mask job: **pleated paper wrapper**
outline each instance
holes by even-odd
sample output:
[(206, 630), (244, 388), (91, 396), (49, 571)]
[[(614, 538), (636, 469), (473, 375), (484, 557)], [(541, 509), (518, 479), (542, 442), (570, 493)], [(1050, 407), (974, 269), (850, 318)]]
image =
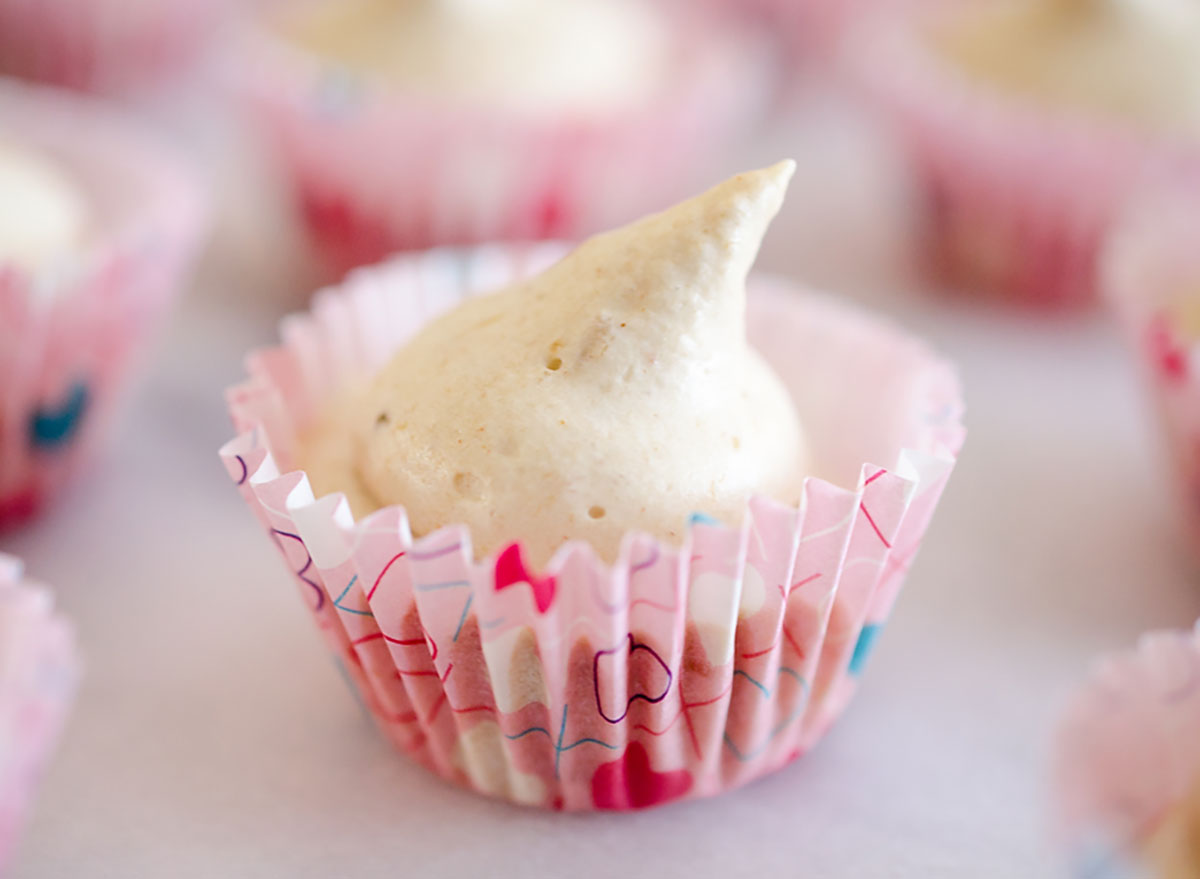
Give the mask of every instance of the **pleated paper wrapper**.
[(14, 558), (0, 553), (0, 875), (4, 875), (29, 812), (37, 782), (57, 740), (72, 700), (79, 673), (79, 662), (72, 628), (54, 612), (51, 596), (44, 587), (22, 580), (22, 565)]
[(204, 212), (200, 189), (187, 166), (133, 123), (87, 98), (14, 81), (0, 84), (0, 127), (10, 127), (22, 144), (47, 152), (81, 186), (93, 215), (87, 219), (87, 242), (51, 266), (32, 271), (0, 260), (0, 462), (0, 527), (30, 516), (42, 507), (93, 453), (141, 351), (179, 290), (202, 233)]
[(375, 263), (396, 251), (504, 240), (574, 239), (611, 228), (672, 204), (708, 183), (737, 145), (748, 142), (765, 111), (773, 77), (760, 40), (725, 21), (712, 21), (693, 10), (673, 13), (676, 54), (661, 92), (630, 108), (602, 113), (524, 110), (421, 93), (352, 73), (273, 37), (266, 25), (244, 28), (235, 54), (236, 81), (290, 184), (304, 223), (331, 278), (338, 279), (351, 267)]
[(936, 55), (922, 29), (971, 11), (968, 4), (931, 3), (907, 12), (862, 17), (843, 44), (842, 65), (859, 90), (891, 119), (907, 146), (926, 193), (929, 211), (928, 254), (932, 267), (954, 292), (1055, 309), (1097, 302), (1097, 258), (1113, 220), (1147, 164), (1179, 150), (1182, 144), (1145, 134), (1133, 123), (1127, 126), (1064, 111), (1042, 110), (1034, 103), (975, 82)]
[(135, 88), (185, 71), (200, 55), (207, 40), (213, 36), (230, 5), (229, 0), (13, 0), (0, 0), (0, 73), (77, 89), (108, 91)]
[(1157, 420), (1167, 444), (1173, 488), (1183, 511), (1192, 547), (1200, 554), (1200, 288), (1200, 163), (1163, 162), (1145, 173), (1109, 237), (1101, 263), (1101, 284), (1106, 300), (1121, 322), (1149, 401), (1149, 408)]
[[(1069, 857), (1073, 877), (1130, 877), (1151, 875), (1145, 856), (1174, 810), (1189, 798), (1198, 803), (1195, 790), (1200, 783), (1200, 625), (1189, 631), (1163, 631), (1143, 636), (1135, 650), (1109, 657), (1098, 663), (1089, 681), (1069, 707), (1058, 734), (1055, 771), (1058, 830)], [(1196, 862), (1192, 869), (1200, 869), (1200, 840), (1195, 840)]]
[(319, 294), (312, 313), (283, 323), (284, 345), (251, 356), (249, 380), (229, 393), (238, 436), (220, 452), (229, 474), (280, 551), (325, 640), (386, 736), (412, 758), (455, 783), (517, 803), (570, 810), (633, 809), (726, 790), (782, 766), (809, 749), (844, 709), (891, 609), (954, 462), (963, 435), (959, 391), (953, 372), (919, 344), (839, 303), (774, 282), (757, 282), (750, 299), (749, 336), (791, 389), (807, 423), (815, 459), (846, 487), (811, 477), (798, 508), (755, 498), (742, 522), (724, 526), (697, 516), (681, 547), (631, 532), (612, 567), (599, 562), (588, 545), (569, 542), (541, 572), (527, 568), (518, 543), (476, 562), (466, 527), (450, 527), (413, 539), (401, 507), (389, 507), (357, 522), (340, 494), (314, 500), (306, 475), (295, 469), (296, 434), (339, 389), (371, 375), (419, 326), (463, 297), (549, 265), (563, 250), (550, 246), (436, 251), (355, 273), (342, 289)]

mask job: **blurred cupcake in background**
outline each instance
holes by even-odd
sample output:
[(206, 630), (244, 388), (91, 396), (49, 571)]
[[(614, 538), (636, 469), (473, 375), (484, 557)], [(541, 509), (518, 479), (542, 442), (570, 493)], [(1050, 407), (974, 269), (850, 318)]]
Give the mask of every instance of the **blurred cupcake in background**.
[(1059, 831), (1071, 864), (1071, 875), (1083, 879), (1143, 877), (1147, 879), (1193, 879), (1200, 874), (1200, 624), (1190, 632), (1159, 632), (1143, 636), (1136, 650), (1107, 658), (1098, 665), (1087, 687), (1074, 699), (1059, 730), (1056, 753), (1055, 778)]
[(33, 514), (60, 487), (93, 450), (140, 348), (181, 286), (200, 239), (203, 214), (201, 193), (187, 166), (137, 125), (88, 98), (0, 79), (0, 377), (0, 526)]
[(570, 810), (625, 810), (717, 794), (779, 769), (814, 746), (849, 705), (951, 471), (963, 438), (961, 396), (952, 367), (905, 334), (837, 301), (748, 273), (793, 170), (785, 163), (736, 177), (686, 202), (568, 249), (559, 245), (501, 245), (409, 255), (352, 274), (342, 286), (318, 295), (311, 313), (283, 324), (284, 344), (249, 357), (250, 378), (228, 395), (238, 436), (220, 452), (229, 474), (283, 556), (329, 648), (390, 742), (409, 756), (456, 784), (517, 803)]
[(1200, 550), (1200, 246), (1200, 164), (1171, 162), (1148, 171), (1112, 229), (1101, 259), (1100, 279), (1106, 298), (1119, 317), (1165, 433), (1174, 467), (1177, 496), (1182, 500), (1195, 546)]
[(1194, 145), (1200, 126), (1200, 7), (1187, 0), (989, 0), (985, 2), (928, 4), (906, 14), (883, 14), (863, 21), (845, 45), (845, 59), (856, 79), (897, 121), (927, 186), (932, 217), (931, 248), (937, 267), (958, 287), (986, 290), (1014, 299), (1053, 305), (1091, 301), (1095, 296), (1097, 251), (1116, 213), (1149, 157)]
[(103, 90), (143, 84), (183, 70), (195, 60), (231, 5), (229, 0), (15, 0), (0, 0), (0, 73), (78, 89)]
[(759, 44), (727, 25), (678, 5), (626, 0), (307, 0), (277, 6), (248, 25), (239, 55), (240, 76), (293, 184), (304, 217), (334, 272), (376, 261), (393, 250), (497, 240), (579, 237), (663, 206), (682, 194), (723, 156), (728, 145), (747, 135), (763, 106), (769, 77)]
[(808, 67), (813, 64), (821, 65), (835, 57), (842, 40), (859, 15), (876, 12), (879, 7), (906, 3), (911, 5), (916, 0), (709, 0), (727, 8), (728, 12), (749, 17), (769, 29), (774, 38), (785, 48), (788, 60), (793, 66)]
[(79, 662), (72, 627), (54, 612), (51, 595), (44, 587), (23, 580), (21, 564), (15, 559), (0, 553), (0, 874), (11, 861), (17, 838), (25, 820), (39, 776), (57, 740), (75, 690), (79, 672)]

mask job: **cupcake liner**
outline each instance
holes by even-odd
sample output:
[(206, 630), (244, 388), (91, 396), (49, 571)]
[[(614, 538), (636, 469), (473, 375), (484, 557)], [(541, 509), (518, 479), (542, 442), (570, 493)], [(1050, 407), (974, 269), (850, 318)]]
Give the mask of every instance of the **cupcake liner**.
[(261, 27), (246, 29), (236, 74), (291, 183), (303, 220), (335, 278), (354, 266), (374, 263), (395, 251), (500, 240), (575, 238), (613, 227), (679, 200), (754, 123), (766, 107), (769, 72), (760, 46), (728, 26), (718, 26), (693, 12), (674, 26), (679, 57), (665, 92), (643, 105), (604, 115), (526, 112), (407, 91), (354, 74), (281, 42)]
[[(1104, 295), (1121, 322), (1164, 433), (1174, 468), (1173, 484), (1187, 514), (1193, 545), (1200, 548), (1200, 355), (1200, 335), (1200, 254), (1195, 246), (1200, 237), (1200, 165), (1167, 163), (1149, 170), (1110, 235), (1101, 260), (1101, 285)], [(1190, 309), (1192, 329), (1185, 327)]]
[(101, 90), (150, 81), (181, 70), (194, 60), (228, 4), (223, 0), (162, 0), (158, 2), (133, 2), (121, 0), (0, 0), (0, 73), (78, 89)]
[(929, 255), (933, 268), (954, 286), (1026, 303), (1050, 306), (1078, 305), (1096, 300), (1096, 266), (1099, 247), (1121, 205), (1146, 163), (1158, 154), (1174, 150), (1176, 145), (1139, 134), (1133, 125), (1127, 128), (1035, 105), (968, 79), (922, 44), (919, 28), (944, 10), (875, 17), (862, 21), (844, 45), (842, 62), (858, 87), (892, 119), (907, 145), (928, 194), (930, 227)]
[(838, 48), (847, 31), (858, 17), (881, 5), (898, 3), (902, 0), (710, 0), (737, 14), (750, 17), (771, 29), (773, 36), (784, 45), (791, 63), (802, 66), (812, 63), (822, 64), (836, 57)]
[(0, 261), (0, 425), (0, 526), (34, 513), (92, 453), (139, 351), (181, 285), (182, 276), (199, 242), (203, 213), (199, 189), (175, 159), (129, 123), (81, 98), (49, 89), (0, 82), (0, 126), (11, 127), (21, 141), (58, 159), (85, 191), (94, 214), (89, 223), (89, 240), (68, 258), (33, 272)]
[(1135, 875), (1142, 853), (1172, 808), (1182, 803), (1194, 785), (1200, 784), (1200, 624), (1192, 632), (1159, 632), (1143, 636), (1135, 650), (1104, 659), (1069, 707), (1058, 734), (1055, 771), (1057, 815), (1061, 837), (1078, 876)]
[[(356, 523), (342, 495), (314, 498), (306, 474), (293, 470), (296, 435), (334, 393), (371, 374), (421, 325), (465, 296), (532, 273), (563, 254), (561, 246), (429, 252), (353, 274), (343, 288), (318, 294), (312, 313), (283, 323), (284, 345), (249, 357), (250, 379), (228, 394), (238, 436), (220, 454), (244, 498), (279, 547), (330, 649), (383, 731), (397, 747), (444, 778), (486, 794), (529, 805), (577, 810), (640, 808), (725, 790), (777, 768), (809, 749), (844, 709), (916, 551), (963, 439), (957, 383), (951, 369), (913, 342), (845, 307), (768, 281), (751, 295), (748, 334), (796, 394), (800, 412), (824, 412), (827, 423), (810, 437), (822, 471), (848, 486), (810, 477), (798, 510), (759, 497), (750, 503), (744, 521), (732, 528), (695, 516), (682, 547), (630, 532), (613, 567), (600, 563), (586, 543), (567, 543), (541, 572), (526, 567), (518, 543), (476, 563), (467, 528), (455, 525), (413, 540), (403, 508), (390, 506)], [(890, 460), (893, 469), (862, 464), (870, 459)], [(861, 399), (845, 393), (862, 385)]]
[(61, 731), (79, 676), (79, 663), (72, 627), (53, 612), (51, 594), (41, 586), (22, 581), (22, 569), (18, 560), (0, 553), (0, 874), (9, 863), (40, 774)]

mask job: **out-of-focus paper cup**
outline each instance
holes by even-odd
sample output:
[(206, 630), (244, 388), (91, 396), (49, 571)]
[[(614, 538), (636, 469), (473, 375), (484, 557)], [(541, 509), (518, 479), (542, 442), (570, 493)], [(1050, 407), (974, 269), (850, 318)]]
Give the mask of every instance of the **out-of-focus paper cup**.
[(1120, 319), (1167, 440), (1174, 471), (1174, 483), (1187, 515), (1195, 548), (1200, 549), (1200, 246), (1200, 164), (1165, 163), (1148, 172), (1109, 236), (1101, 262), (1101, 283), (1105, 297)]
[(87, 90), (122, 88), (154, 80), (181, 71), (197, 58), (207, 38), (213, 34), (229, 5), (228, 0), (0, 0), (0, 72), (62, 86)]
[(681, 547), (631, 532), (612, 567), (600, 562), (586, 543), (568, 543), (541, 572), (526, 566), (519, 543), (476, 561), (467, 528), (455, 525), (415, 539), (398, 505), (356, 522), (341, 494), (314, 499), (307, 476), (294, 468), (298, 433), (342, 390), (372, 375), (421, 325), (465, 297), (543, 268), (563, 254), (562, 247), (492, 248), (419, 254), (353, 274), (342, 288), (319, 293), (312, 312), (283, 323), (284, 344), (249, 357), (250, 379), (228, 394), (238, 436), (220, 454), (247, 503), (278, 546), (330, 649), (391, 742), (442, 777), (482, 793), (529, 805), (576, 810), (631, 809), (717, 793), (776, 769), (808, 750), (845, 709), (921, 541), (963, 437), (959, 389), (952, 369), (910, 338), (846, 306), (777, 282), (757, 281), (750, 298), (749, 336), (796, 396), (821, 477), (808, 479), (799, 509), (757, 497), (740, 523), (693, 522)]
[(760, 41), (704, 15), (690, 15), (673, 23), (675, 56), (662, 91), (640, 105), (605, 113), (520, 110), (413, 91), (346, 70), (275, 37), (264, 21), (246, 27), (235, 53), (236, 77), (292, 185), (298, 206), (330, 274), (338, 278), (349, 268), (378, 261), (394, 251), (499, 240), (577, 238), (618, 225), (679, 200), (722, 163), (732, 146), (747, 140), (766, 108), (771, 75)]
[(85, 243), (67, 257), (33, 272), (0, 260), (0, 476), (0, 526), (31, 515), (64, 484), (94, 450), (136, 357), (178, 291), (200, 240), (204, 215), (202, 193), (188, 166), (131, 121), (83, 96), (12, 82), (0, 82), (0, 134), (54, 157), (84, 192), (91, 210)]
[(21, 564), (15, 559), (0, 553), (0, 874), (10, 860), (40, 775), (58, 737), (74, 692), (79, 672), (79, 664), (72, 627), (54, 612), (51, 596), (45, 588), (23, 580)]
[(915, 2), (915, 0), (709, 0), (726, 8), (730, 13), (749, 17), (770, 29), (775, 39), (783, 45), (792, 64), (804, 67), (814, 64), (824, 64), (837, 56), (841, 42), (859, 16), (876, 12), (880, 6), (888, 6)]
[(930, 221), (928, 250), (932, 266), (953, 288), (1043, 306), (1067, 306), (1093, 302), (1096, 298), (1096, 267), (1099, 248), (1116, 214), (1150, 158), (1180, 146), (1139, 132), (1133, 123), (1126, 127), (1062, 110), (1046, 109), (968, 78), (929, 48), (925, 30), (958, 14), (971, 14), (970, 4), (940, 4), (863, 18), (843, 44), (843, 65), (859, 88), (893, 120), (908, 147), (927, 192)]
[[(1088, 685), (1074, 699), (1059, 730), (1056, 757), (1056, 799), (1059, 830), (1077, 877), (1141, 877), (1145, 859), (1162, 862), (1180, 854), (1164, 850), (1173, 841), (1163, 838), (1173, 820), (1172, 811), (1184, 803), (1200, 783), (1200, 629), (1187, 632), (1161, 632), (1143, 636), (1136, 650), (1110, 657), (1098, 664)], [(1193, 869), (1200, 869), (1200, 843), (1197, 839)], [(1195, 876), (1196, 872), (1166, 873), (1170, 876)]]

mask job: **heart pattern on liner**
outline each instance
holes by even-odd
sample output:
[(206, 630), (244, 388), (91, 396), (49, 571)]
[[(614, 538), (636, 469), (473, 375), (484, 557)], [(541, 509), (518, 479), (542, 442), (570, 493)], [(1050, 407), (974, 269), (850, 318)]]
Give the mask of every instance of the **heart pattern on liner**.
[(1187, 378), (1188, 368), (1188, 358), (1186, 349), (1173, 330), (1165, 314), (1158, 314), (1150, 322), (1146, 330), (1146, 343), (1150, 357), (1163, 377), (1169, 382), (1182, 382)]
[(657, 772), (651, 765), (648, 752), (642, 743), (635, 741), (630, 743), (621, 757), (614, 761), (599, 765), (592, 778), (592, 796), (596, 807), (600, 809), (623, 810), (645, 808), (666, 803), (686, 795), (692, 786), (692, 775), (685, 769)]
[(525, 566), (519, 542), (508, 545), (498, 556), (495, 565), (495, 589), (499, 591), (510, 586), (521, 583), (528, 583), (531, 587), (538, 612), (544, 614), (549, 610), (554, 600), (556, 589), (556, 581), (553, 576), (537, 577)]
[[(640, 700), (654, 705), (665, 699), (671, 687), (673, 676), (668, 663), (649, 645), (635, 640), (633, 634), (628, 633), (624, 642), (611, 649), (597, 651), (593, 660), (593, 683), (598, 713), (609, 723), (616, 724), (624, 720), (634, 702)], [(627, 659), (623, 674), (630, 682), (630, 688), (634, 690), (626, 699), (624, 706), (608, 705), (606, 710), (605, 697), (622, 689), (606, 683), (620, 677), (619, 673), (612, 669), (618, 657)]]

